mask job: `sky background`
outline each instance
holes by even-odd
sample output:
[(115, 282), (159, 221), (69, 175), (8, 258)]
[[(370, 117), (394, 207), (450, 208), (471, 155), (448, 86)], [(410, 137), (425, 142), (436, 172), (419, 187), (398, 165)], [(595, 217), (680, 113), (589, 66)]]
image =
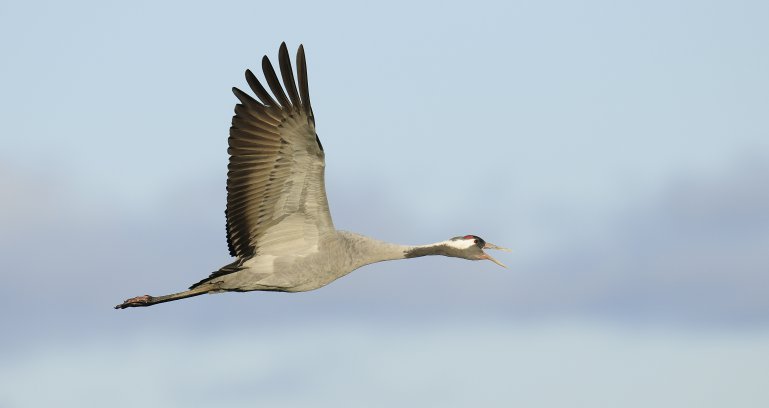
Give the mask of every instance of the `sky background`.
[[(0, 278), (0, 408), (161, 406), (170, 407), (438, 406), (615, 407), (764, 407), (769, 405), (766, 370), (769, 363), (769, 69), (769, 3), (758, 1), (595, 1), (417, 2), (290, 2), (9, 2), (0, 2)], [(304, 43), (318, 132), (326, 150), (328, 195), (336, 227), (403, 244), (429, 243), (471, 233), (515, 251), (497, 256), (510, 267), (435, 257), (370, 265), (318, 291), (298, 294), (262, 293), (212, 295), (141, 309), (114, 311), (112, 306), (134, 295), (175, 293), (229, 262), (224, 234), (227, 131), (235, 102), (231, 86), (246, 87), (243, 70), (258, 71), (262, 54), (275, 60), (281, 40), (293, 51)]]

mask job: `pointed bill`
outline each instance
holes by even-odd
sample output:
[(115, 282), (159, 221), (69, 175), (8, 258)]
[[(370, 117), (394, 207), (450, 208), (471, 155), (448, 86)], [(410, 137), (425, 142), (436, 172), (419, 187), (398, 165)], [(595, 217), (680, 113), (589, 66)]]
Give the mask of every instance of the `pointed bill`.
[(479, 259), (484, 259), (489, 260), (493, 262), (502, 267), (507, 268), (507, 266), (502, 263), (489, 255), (485, 253), (479, 257), (481, 258)]
[(504, 251), (511, 252), (511, 249), (506, 248), (497, 246), (497, 245), (486, 242), (483, 248), (486, 249), (492, 249)]

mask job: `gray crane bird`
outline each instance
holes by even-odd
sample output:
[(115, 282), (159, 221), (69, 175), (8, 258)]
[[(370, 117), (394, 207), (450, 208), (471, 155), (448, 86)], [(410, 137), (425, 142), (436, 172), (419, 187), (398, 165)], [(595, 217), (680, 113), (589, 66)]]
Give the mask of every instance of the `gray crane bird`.
[(298, 84), (295, 80), (286, 44), (282, 43), (279, 50), (279, 65), (282, 85), (267, 55), (262, 58), (262, 70), (272, 96), (249, 69), (244, 73), (248, 84), (259, 101), (237, 88), (232, 90), (241, 103), (236, 105), (228, 140), (229, 163), (228, 167), (226, 215), (226, 234), (230, 255), (237, 259), (184, 291), (164, 296), (143, 295), (126, 300), (114, 308), (143, 307), (209, 293), (259, 291), (301, 292), (320, 288), (362, 266), (377, 262), (434, 255), (440, 255), (475, 260), (489, 260), (503, 267), (502, 263), (485, 253), (484, 249), (508, 250), (487, 242), (475, 235), (466, 235), (431, 244), (411, 246), (384, 242), (354, 233), (336, 230), (331, 219), (325, 188), (324, 176), (325, 160), (323, 148), (316, 132), (315, 121), (310, 101), (304, 48), (300, 45), (296, 56)]

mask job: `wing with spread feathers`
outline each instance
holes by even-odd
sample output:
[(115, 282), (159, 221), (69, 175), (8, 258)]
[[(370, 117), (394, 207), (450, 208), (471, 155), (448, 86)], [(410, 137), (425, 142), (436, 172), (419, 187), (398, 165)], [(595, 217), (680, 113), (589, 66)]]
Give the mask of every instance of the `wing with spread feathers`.
[(258, 100), (237, 88), (232, 89), (241, 103), (236, 105), (229, 140), (229, 158), (227, 189), (226, 228), (230, 254), (243, 260), (259, 254), (283, 255), (308, 253), (316, 250), (319, 237), (333, 228), (325, 190), (324, 175), (325, 162), (323, 149), (315, 130), (315, 122), (310, 102), (304, 48), (300, 45), (296, 58), (298, 83), (297, 88), (286, 45), (282, 43), (279, 52), (279, 63), (282, 85), (267, 56), (262, 59), (263, 73), (272, 96), (249, 69), (245, 78)]

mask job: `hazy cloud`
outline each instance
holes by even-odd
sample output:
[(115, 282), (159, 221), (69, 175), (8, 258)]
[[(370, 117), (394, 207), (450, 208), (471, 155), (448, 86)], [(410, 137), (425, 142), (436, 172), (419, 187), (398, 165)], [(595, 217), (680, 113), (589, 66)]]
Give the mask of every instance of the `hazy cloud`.
[[(137, 214), (115, 205), (112, 211), (84, 211), (68, 204), (58, 208), (50, 222), (33, 222), (22, 228), (2, 229), (0, 239), (6, 243), (3, 256), (3, 275), (14, 284), (0, 288), (0, 304), (7, 320), (16, 322), (20, 329), (35, 332), (48, 325), (60, 331), (106, 329), (139, 315), (147, 322), (163, 322), (183, 307), (188, 311), (177, 324), (202, 324), (209, 317), (224, 325), (246, 318), (264, 321), (364, 314), (393, 315), (413, 314), (494, 316), (512, 318), (580, 316), (684, 324), (765, 324), (769, 322), (768, 257), (765, 250), (769, 245), (768, 197), (763, 188), (769, 178), (769, 168), (762, 159), (740, 164), (723, 174), (708, 178), (688, 177), (675, 180), (656, 197), (623, 211), (605, 232), (589, 234), (590, 240), (569, 239), (540, 258), (513, 253), (505, 259), (512, 268), (505, 271), (490, 263), (468, 263), (452, 259), (430, 258), (370, 265), (317, 292), (293, 295), (268, 293), (214, 295), (157, 307), (156, 313), (111, 311), (110, 306), (127, 297), (145, 293), (158, 294), (180, 290), (228, 261), (223, 230), (220, 179), (177, 185), (152, 208)], [(347, 185), (332, 193), (337, 224), (385, 239), (400, 240), (405, 236), (436, 240), (435, 234), (417, 227), (420, 223), (406, 212), (407, 203), (395, 202), (396, 193)], [(67, 203), (67, 197), (39, 180), (12, 181), (8, 176), (4, 185), (19, 194), (30, 185), (52, 195), (48, 201)], [(38, 212), (20, 208), (20, 214), (33, 217)]]

